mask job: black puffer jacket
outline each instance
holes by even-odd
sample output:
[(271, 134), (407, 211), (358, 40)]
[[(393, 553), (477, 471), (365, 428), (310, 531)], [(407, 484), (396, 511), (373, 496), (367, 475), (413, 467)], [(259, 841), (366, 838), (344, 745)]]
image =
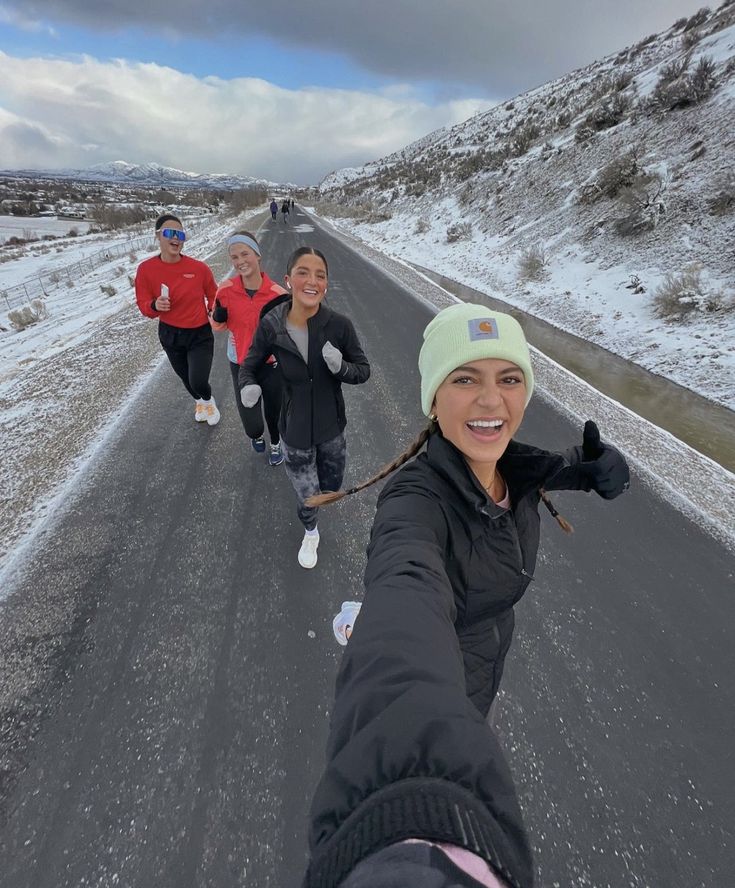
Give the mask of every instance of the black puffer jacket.
[[(457, 449), (438, 432), (430, 436), (426, 451), (398, 472), (381, 493), (368, 550), (367, 588), (375, 572), (383, 572), (383, 538), (413, 528), (435, 540), (444, 554), (443, 567), (453, 591), (457, 612), (455, 625), (463, 656), (468, 697), (485, 716), (500, 684), (505, 658), (512, 640), (514, 621), (513, 605), (521, 598), (533, 577), (539, 543), (539, 489), (589, 489), (579, 469), (578, 448), (561, 455), (512, 441), (497, 466), (508, 487), (512, 507), (507, 511), (493, 504)], [(391, 550), (391, 558), (401, 557), (409, 564), (416, 556), (414, 545), (407, 544), (402, 554)], [(425, 582), (429, 588), (436, 578), (426, 575)]]
[[(337, 888), (368, 855), (392, 845), (398, 857), (417, 846), (397, 846), (404, 839), (415, 838), (461, 846), (483, 858), (512, 888), (529, 888), (534, 883), (531, 853), (509, 771), (494, 733), (466, 695), (463, 662), (454, 625), (457, 616), (455, 598), (444, 567), (444, 550), (438, 539), (441, 514), (426, 497), (428, 521), (397, 523), (373, 542), (363, 606), (343, 658), (337, 679), (327, 752), (327, 765), (312, 802), (309, 836), (310, 860), (304, 888)], [(377, 888), (385, 882), (374, 877), (369, 883)]]
[[(255, 333), (249, 352), (240, 367), (239, 387), (257, 383), (257, 371), (272, 353), (277, 357), (284, 384), (283, 399), (279, 427), (285, 443), (295, 449), (307, 449), (334, 438), (345, 429), (346, 419), (341, 383), (360, 384), (366, 382), (370, 374), (370, 366), (360, 344), (352, 322), (346, 317), (322, 305), (317, 313), (308, 322), (308, 363), (304, 361), (286, 326), (286, 320), (291, 304), (290, 300), (276, 306), (264, 315)], [(322, 349), (327, 340), (343, 353), (343, 362), (339, 374), (332, 374), (322, 357)]]

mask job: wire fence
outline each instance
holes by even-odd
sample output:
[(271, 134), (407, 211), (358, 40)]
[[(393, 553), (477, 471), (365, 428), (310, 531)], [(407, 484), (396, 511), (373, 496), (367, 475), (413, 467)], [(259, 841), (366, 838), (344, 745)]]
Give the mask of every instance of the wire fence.
[[(9, 310), (30, 304), (32, 300), (48, 298), (57, 287), (68, 282), (75, 283), (84, 275), (114, 259), (144, 250), (151, 251), (155, 248), (154, 238), (151, 232), (119, 244), (111, 245), (75, 262), (40, 273), (8, 288), (0, 290), (0, 306), (5, 310)], [(204, 223), (194, 224), (187, 225), (187, 231), (194, 233)]]

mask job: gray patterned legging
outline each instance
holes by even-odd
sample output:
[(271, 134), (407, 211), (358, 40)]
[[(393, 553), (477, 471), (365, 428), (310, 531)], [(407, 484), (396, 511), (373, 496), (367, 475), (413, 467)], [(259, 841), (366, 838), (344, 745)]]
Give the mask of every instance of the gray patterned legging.
[(290, 447), (285, 440), (282, 441), (285, 463), (285, 469), (298, 498), (297, 514), (301, 522), (307, 530), (313, 530), (317, 523), (317, 508), (305, 506), (304, 501), (309, 497), (321, 493), (337, 491), (341, 487), (345, 469), (346, 457), (346, 439), (342, 433), (335, 438), (305, 450)]

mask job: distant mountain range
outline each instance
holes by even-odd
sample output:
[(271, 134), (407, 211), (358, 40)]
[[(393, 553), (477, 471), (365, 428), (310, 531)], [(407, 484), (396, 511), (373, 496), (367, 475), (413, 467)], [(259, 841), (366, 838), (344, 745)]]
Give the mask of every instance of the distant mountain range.
[(185, 171), (160, 165), (155, 163), (133, 164), (120, 160), (96, 165), (85, 169), (31, 170), (4, 170), (3, 175), (13, 176), (73, 179), (83, 181), (119, 183), (123, 182), (138, 185), (169, 187), (185, 187), (206, 189), (229, 190), (257, 187), (288, 189), (295, 189), (295, 185), (288, 183), (274, 183), (266, 179), (226, 174), (204, 174)]

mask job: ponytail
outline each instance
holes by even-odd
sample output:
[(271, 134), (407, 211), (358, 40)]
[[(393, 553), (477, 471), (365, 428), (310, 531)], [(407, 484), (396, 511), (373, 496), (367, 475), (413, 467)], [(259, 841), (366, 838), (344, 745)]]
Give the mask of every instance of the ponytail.
[(384, 466), (372, 477), (349, 489), (312, 496), (305, 501), (305, 505), (312, 507), (318, 507), (333, 504), (348, 496), (361, 491), (387, 477), (419, 453), (431, 435), (435, 432), (437, 427), (435, 419), (430, 419), (429, 424), (407, 448), (390, 463)]

